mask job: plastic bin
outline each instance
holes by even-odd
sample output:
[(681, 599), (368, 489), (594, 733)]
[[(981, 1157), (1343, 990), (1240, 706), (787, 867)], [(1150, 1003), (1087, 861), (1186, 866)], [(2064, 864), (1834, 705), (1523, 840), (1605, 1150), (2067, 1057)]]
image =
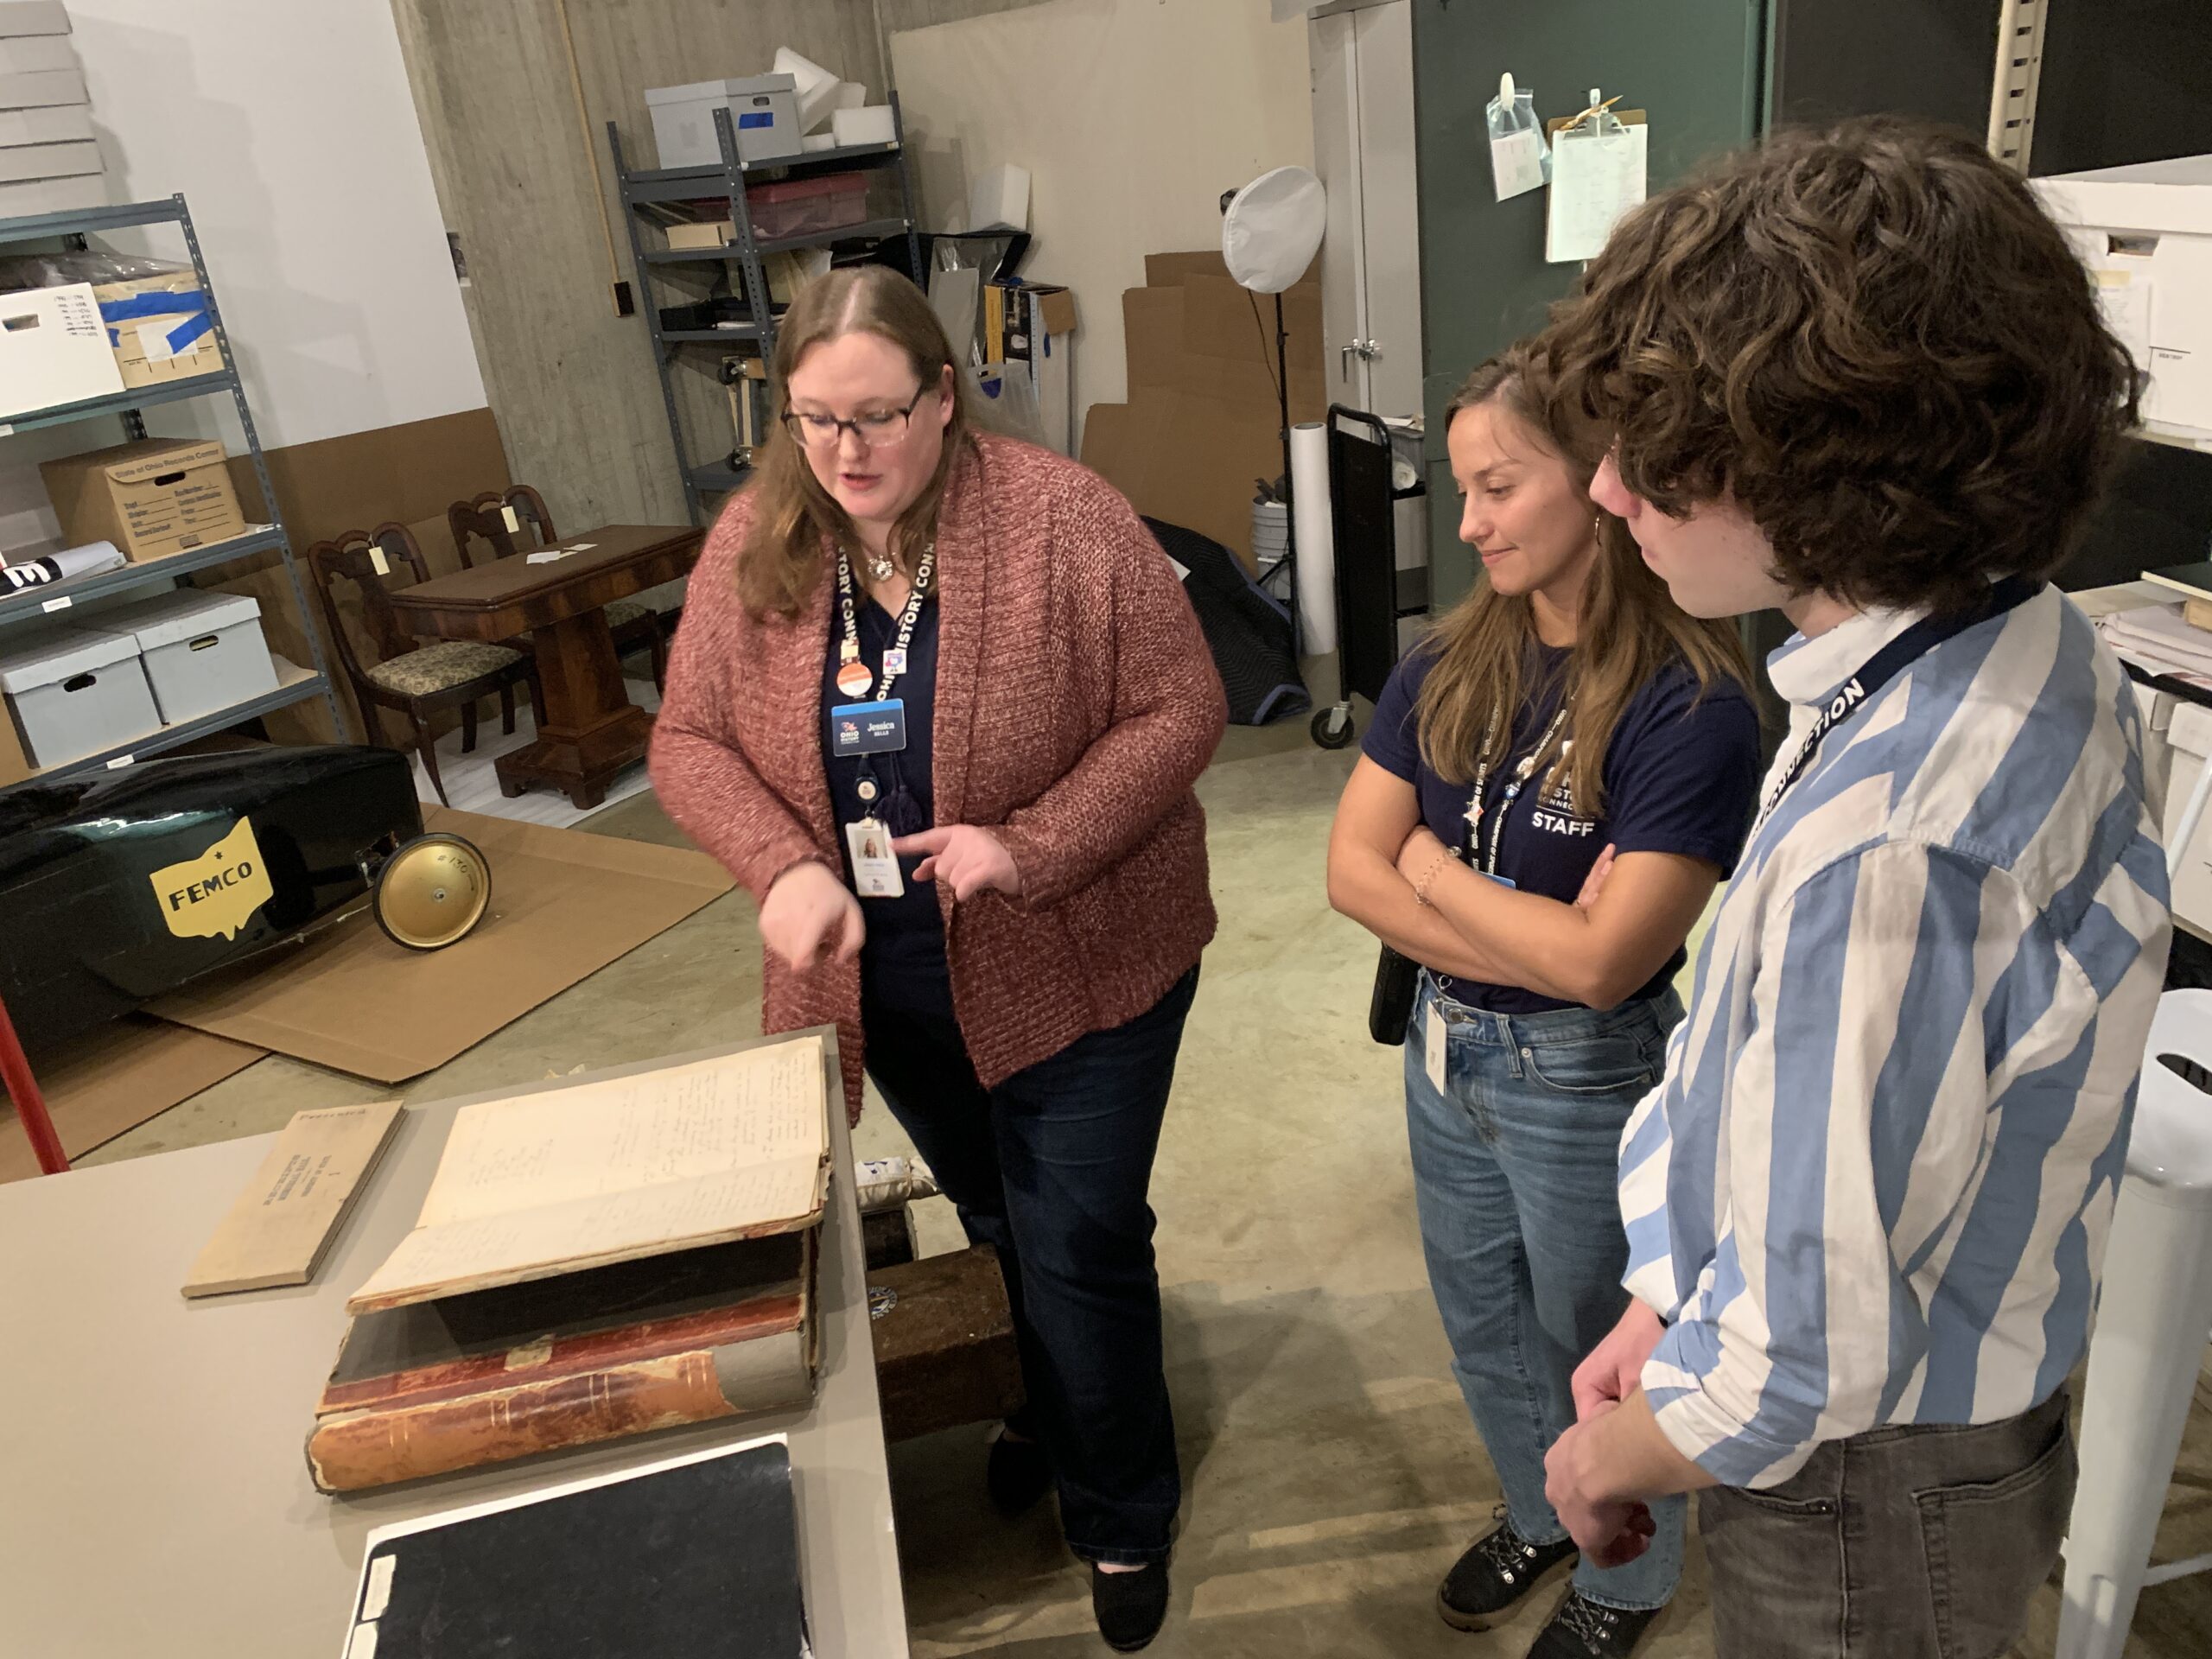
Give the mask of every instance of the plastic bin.
[(868, 176), (863, 173), (845, 173), (755, 186), (747, 191), (747, 204), (756, 238), (769, 239), (820, 233), (866, 221)]

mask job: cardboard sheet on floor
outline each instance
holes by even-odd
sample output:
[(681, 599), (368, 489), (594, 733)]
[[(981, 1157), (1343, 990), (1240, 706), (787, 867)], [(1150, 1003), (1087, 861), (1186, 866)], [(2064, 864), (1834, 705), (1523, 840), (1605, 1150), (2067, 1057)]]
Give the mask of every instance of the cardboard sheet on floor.
[[(262, 1058), (264, 1049), (137, 1014), (111, 1024), (37, 1061), (35, 1070), (66, 1155), (74, 1160)], [(39, 1174), (29, 1141), (11, 1109), (0, 1103), (0, 1184)]]
[(365, 911), (238, 976), (223, 976), (156, 1005), (163, 1018), (382, 1083), (394, 1084), (434, 1069), (701, 908), (734, 885), (718, 863), (700, 853), (430, 807), (425, 826), (463, 836), (483, 850), (492, 867), (491, 912), (471, 936), (440, 951), (416, 954), (390, 942)]

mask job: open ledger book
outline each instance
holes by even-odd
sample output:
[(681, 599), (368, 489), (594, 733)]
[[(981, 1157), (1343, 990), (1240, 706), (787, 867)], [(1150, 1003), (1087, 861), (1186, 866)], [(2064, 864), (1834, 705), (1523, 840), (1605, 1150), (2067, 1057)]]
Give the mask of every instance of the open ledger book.
[(828, 1171), (824, 1045), (817, 1034), (682, 1066), (461, 1108), (415, 1228), (347, 1303), (355, 1314), (732, 1240), (791, 1231), (813, 1224), (821, 1216)]

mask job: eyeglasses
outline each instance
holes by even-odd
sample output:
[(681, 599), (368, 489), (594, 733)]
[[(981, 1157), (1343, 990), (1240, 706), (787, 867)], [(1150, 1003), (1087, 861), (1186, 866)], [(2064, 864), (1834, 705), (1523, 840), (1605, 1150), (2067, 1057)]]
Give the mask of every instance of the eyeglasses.
[(933, 388), (925, 383), (904, 408), (864, 412), (848, 420), (824, 414), (785, 410), (782, 417), (793, 439), (809, 449), (827, 452), (840, 447), (842, 431), (849, 429), (865, 448), (892, 448), (904, 442), (910, 431), (912, 414), (925, 395)]

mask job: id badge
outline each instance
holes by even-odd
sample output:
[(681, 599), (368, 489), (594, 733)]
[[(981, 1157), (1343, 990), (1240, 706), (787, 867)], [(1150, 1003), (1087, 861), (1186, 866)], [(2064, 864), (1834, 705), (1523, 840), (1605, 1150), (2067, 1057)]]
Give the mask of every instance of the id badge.
[(903, 699), (893, 699), (833, 706), (830, 711), (835, 756), (846, 758), (903, 751), (906, 746), (906, 715)]
[(870, 817), (844, 827), (855, 890), (861, 897), (901, 897), (905, 890), (896, 855), (892, 851), (892, 836), (884, 824)]
[(1448, 1037), (1446, 1023), (1437, 1001), (1432, 997), (1427, 1003), (1424, 1010), (1423, 1039), (1424, 1061), (1427, 1076), (1433, 1088), (1441, 1095), (1446, 1089), (1448, 1052)]
[(1484, 879), (1509, 890), (1517, 890), (1517, 883), (1510, 878), (1494, 873), (1484, 871), (1478, 871)]

